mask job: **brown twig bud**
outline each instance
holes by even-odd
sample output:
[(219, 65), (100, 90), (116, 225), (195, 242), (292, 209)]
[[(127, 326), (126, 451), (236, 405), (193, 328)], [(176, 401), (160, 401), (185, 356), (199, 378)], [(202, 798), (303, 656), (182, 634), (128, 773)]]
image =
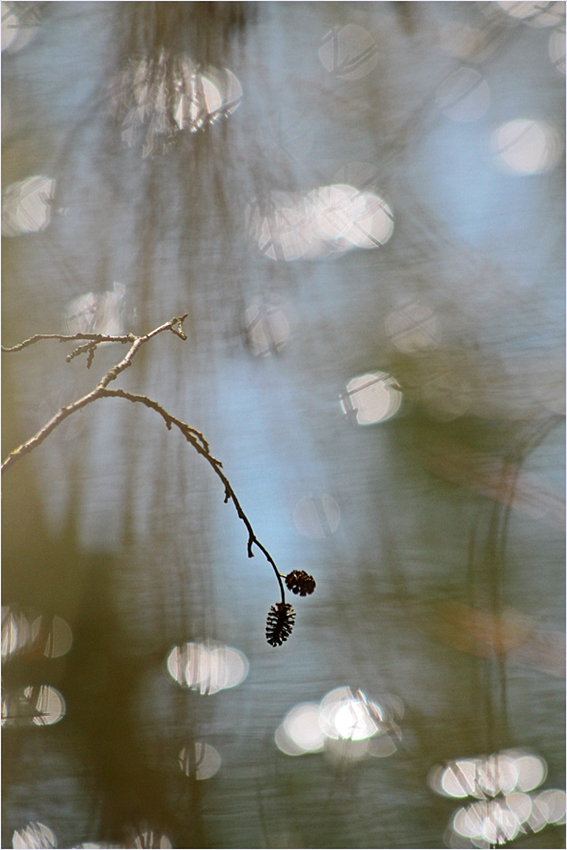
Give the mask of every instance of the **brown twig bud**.
[(314, 578), (306, 572), (302, 570), (294, 570), (285, 577), (286, 587), (295, 594), (298, 594), (302, 596), (310, 595), (314, 592), (316, 585)]
[(266, 638), (268, 643), (272, 646), (281, 646), (291, 634), (295, 620), (296, 615), (292, 605), (285, 603), (277, 603), (271, 607), (267, 617), (266, 628)]

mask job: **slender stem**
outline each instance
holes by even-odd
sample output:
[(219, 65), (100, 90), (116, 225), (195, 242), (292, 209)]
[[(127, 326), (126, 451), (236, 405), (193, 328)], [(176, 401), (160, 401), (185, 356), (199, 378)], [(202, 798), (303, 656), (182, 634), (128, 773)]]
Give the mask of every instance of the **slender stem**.
[(61, 424), (66, 418), (95, 400), (101, 396), (100, 390), (96, 388), (71, 404), (62, 408), (34, 435), (11, 452), (1, 465), (1, 473), (4, 474), (19, 458), (33, 450), (47, 438), (57, 426)]
[(157, 412), (164, 420), (170, 431), (173, 424), (178, 428), (195, 450), (204, 457), (224, 486), (225, 492), (225, 502), (232, 501), (238, 516), (247, 528), (248, 534), (248, 544), (247, 549), (249, 558), (254, 557), (253, 546), (257, 547), (262, 552), (274, 571), (279, 584), (282, 597), (282, 603), (285, 604), (285, 592), (279, 571), (269, 552), (257, 538), (252, 526), (239, 501), (228, 479), (222, 470), (222, 463), (216, 458), (210, 454), (209, 448), (202, 434), (194, 429), (186, 423), (178, 419), (168, 412), (157, 402), (144, 395), (138, 395), (119, 389), (101, 389), (100, 393), (101, 397), (112, 398), (123, 398), (135, 403), (141, 403)]
[(258, 547), (274, 571), (280, 588), (282, 603), (285, 604), (285, 592), (281, 574), (269, 552), (257, 538), (250, 521), (244, 511), (228, 479), (222, 470), (222, 463), (210, 453), (209, 445), (202, 433), (171, 414), (156, 401), (144, 395), (136, 394), (120, 389), (109, 389), (108, 385), (130, 366), (134, 357), (142, 345), (163, 331), (170, 331), (183, 340), (187, 339), (182, 323), (187, 314), (181, 317), (176, 317), (142, 336), (131, 334), (116, 336), (100, 334), (79, 334), (71, 335), (49, 334), (37, 334), (12, 347), (1, 347), (5, 353), (15, 352), (43, 340), (73, 341), (86, 340), (85, 344), (78, 347), (66, 357), (68, 361), (83, 353), (88, 353), (87, 367), (90, 367), (97, 346), (106, 342), (131, 343), (126, 355), (100, 379), (95, 388), (69, 405), (63, 407), (34, 435), (11, 452), (2, 464), (1, 471), (5, 472), (22, 456), (30, 452), (40, 444), (67, 418), (77, 411), (100, 398), (122, 398), (135, 403), (141, 403), (161, 416), (169, 430), (175, 425), (194, 449), (206, 460), (225, 487), (225, 503), (231, 500), (239, 518), (244, 524), (248, 533), (247, 553), (249, 558), (254, 557), (253, 546)]
[[(132, 358), (141, 346), (159, 333), (168, 330), (183, 339), (187, 339), (182, 323), (187, 314), (181, 317), (176, 317), (142, 336), (131, 334), (116, 336), (101, 334), (82, 334), (70, 335), (48, 334), (37, 334), (10, 348), (1, 348), (6, 353), (16, 352), (39, 341), (52, 339), (63, 341), (86, 339), (90, 341), (90, 345), (78, 347), (83, 351), (89, 349), (89, 358), (91, 358), (94, 346), (107, 342), (132, 343), (125, 357), (102, 377), (96, 388), (71, 404), (63, 407), (34, 435), (10, 453), (1, 466), (2, 475), (22, 456), (30, 452), (43, 442), (50, 433), (70, 415), (101, 397), (101, 391), (131, 364)], [(80, 352), (77, 348), (68, 359)]]
[(133, 334), (122, 335), (118, 336), (89, 333), (82, 334), (78, 333), (73, 335), (51, 334), (36, 334), (18, 344), (11, 347), (1, 346), (2, 352), (7, 353), (17, 352), (37, 342), (45, 340), (57, 340), (61, 342), (70, 341), (89, 340), (97, 343), (108, 342), (126, 343), (130, 342), (134, 342), (137, 337)]

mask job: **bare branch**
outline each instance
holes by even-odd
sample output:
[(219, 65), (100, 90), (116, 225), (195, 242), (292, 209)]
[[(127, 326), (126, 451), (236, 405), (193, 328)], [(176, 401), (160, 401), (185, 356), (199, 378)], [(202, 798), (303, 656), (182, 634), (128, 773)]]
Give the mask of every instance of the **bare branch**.
[(112, 342), (125, 344), (134, 342), (138, 339), (143, 339), (144, 341), (165, 330), (169, 330), (185, 341), (187, 337), (181, 324), (188, 314), (175, 318), (148, 333), (143, 338), (131, 333), (122, 335), (112, 335), (92, 333), (79, 333), (71, 335), (65, 334), (37, 334), (11, 347), (1, 346), (1, 351), (5, 353), (17, 352), (37, 342), (45, 340), (56, 340), (61, 342), (87, 340), (99, 344)]
[(281, 591), (282, 605), (285, 605), (285, 593), (282, 577), (270, 553), (257, 538), (251, 524), (222, 468), (222, 463), (210, 453), (209, 444), (201, 432), (171, 414), (156, 401), (144, 395), (135, 394), (121, 389), (108, 389), (108, 385), (130, 366), (135, 355), (142, 345), (163, 331), (169, 331), (184, 340), (188, 339), (182, 325), (187, 314), (174, 318), (142, 336), (131, 334), (116, 336), (93, 334), (60, 335), (56, 334), (37, 334), (10, 348), (1, 348), (6, 352), (15, 352), (42, 340), (54, 339), (63, 342), (68, 341), (87, 340), (84, 344), (77, 347), (66, 358), (68, 362), (83, 353), (88, 353), (87, 367), (90, 368), (97, 346), (109, 342), (131, 343), (126, 355), (101, 378), (94, 389), (71, 404), (61, 408), (37, 433), (10, 453), (1, 466), (2, 474), (22, 456), (30, 452), (46, 439), (58, 425), (75, 412), (100, 398), (121, 398), (136, 403), (140, 403), (153, 410), (161, 416), (170, 431), (173, 425), (181, 432), (189, 444), (205, 459), (224, 486), (225, 502), (231, 501), (239, 518), (244, 524), (248, 533), (247, 553), (250, 558), (254, 556), (254, 545), (260, 550), (274, 571)]
[(133, 342), (137, 337), (133, 334), (117, 336), (98, 334), (82, 334), (78, 333), (73, 335), (57, 334), (36, 334), (20, 343), (11, 347), (1, 346), (2, 352), (7, 353), (17, 352), (37, 342), (45, 340), (57, 340), (61, 342), (84, 340), (90, 340), (97, 343), (112, 342), (125, 344), (129, 342)]
[(255, 546), (262, 552), (274, 571), (279, 583), (282, 596), (282, 602), (285, 603), (285, 594), (279, 571), (269, 552), (257, 538), (252, 526), (241, 505), (228, 479), (222, 470), (222, 463), (210, 453), (208, 444), (203, 435), (183, 421), (178, 419), (168, 412), (157, 402), (144, 395), (138, 395), (119, 389), (101, 389), (100, 397), (113, 398), (123, 398), (135, 403), (141, 403), (157, 412), (164, 420), (169, 431), (174, 424), (200, 455), (204, 457), (223, 484), (225, 489), (225, 502), (232, 501), (238, 516), (247, 528), (248, 534), (248, 557), (254, 557), (253, 546)]
[(169, 413), (157, 402), (144, 395), (135, 394), (119, 389), (103, 389), (100, 393), (100, 397), (117, 397), (124, 398), (133, 402), (139, 402), (154, 410), (162, 416), (169, 430), (171, 430), (171, 426), (175, 424), (197, 451), (205, 456), (218, 467), (222, 467), (222, 463), (211, 455), (210, 455), (208, 443), (203, 435), (198, 431)]
[(87, 367), (89, 369), (93, 359), (97, 344), (97, 342), (92, 341), (78, 347), (71, 352), (66, 358), (66, 362), (70, 362), (76, 357), (83, 353), (88, 352)]
[(11, 452), (1, 466), (2, 475), (22, 456), (28, 453), (42, 443), (49, 434), (70, 415), (101, 397), (101, 391), (123, 371), (131, 365), (132, 358), (143, 344), (163, 331), (170, 331), (183, 340), (187, 339), (182, 323), (188, 314), (174, 318), (142, 336), (131, 334), (116, 336), (101, 334), (81, 334), (71, 335), (49, 334), (37, 334), (17, 345), (10, 348), (1, 349), (8, 353), (18, 351), (39, 341), (54, 339), (60, 341), (90, 340), (87, 344), (79, 347), (67, 357), (68, 361), (84, 351), (90, 352), (87, 367), (91, 365), (95, 350), (97, 345), (109, 342), (131, 343), (129, 350), (123, 359), (106, 373), (97, 384), (96, 388), (71, 404), (62, 408), (32, 437)]
[(67, 418), (74, 413), (100, 397), (100, 390), (95, 389), (71, 404), (62, 408), (34, 435), (25, 442), (12, 451), (3, 462), (1, 468), (2, 474), (6, 471), (21, 457), (30, 452), (43, 442), (55, 429), (59, 425)]

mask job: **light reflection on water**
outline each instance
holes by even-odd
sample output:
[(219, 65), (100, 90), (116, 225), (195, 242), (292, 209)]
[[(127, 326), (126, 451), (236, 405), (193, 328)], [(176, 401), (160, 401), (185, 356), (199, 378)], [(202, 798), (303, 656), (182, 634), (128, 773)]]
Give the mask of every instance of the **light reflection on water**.
[(219, 646), (210, 643), (205, 644), (188, 643), (182, 646), (175, 647), (170, 653), (167, 660), (167, 667), (172, 678), (180, 684), (193, 690), (197, 690), (204, 695), (211, 695), (225, 689), (236, 687), (244, 681), (249, 672), (249, 662), (243, 653), (231, 647)]
[(33, 4), (25, 4), (9, 2), (2, 2), (2, 20), (1, 25), (2, 37), (1, 50), (11, 54), (17, 52), (27, 46), (34, 38), (39, 30), (39, 16), (38, 11)]
[(341, 406), (345, 415), (356, 420), (358, 425), (370, 425), (389, 420), (397, 413), (402, 402), (402, 393), (395, 380), (391, 376), (384, 372), (377, 371), (372, 373), (359, 376), (350, 380), (346, 387), (346, 393), (341, 395)]
[(557, 68), (559, 72), (565, 74), (566, 41), (565, 28), (555, 30), (549, 35), (548, 49), (550, 58), (553, 65)]
[(126, 287), (118, 282), (114, 282), (113, 290), (100, 294), (91, 292), (73, 299), (66, 307), (65, 318), (68, 334), (98, 333), (114, 336), (124, 334), (123, 319), (123, 304), (126, 293)]
[(560, 25), (565, 22), (565, 2), (550, 2), (542, 4), (534, 0), (522, 0), (522, 2), (517, 2), (517, 0), (498, 0), (498, 5), (505, 13), (513, 18), (517, 19), (530, 26), (537, 28), (545, 28)]
[[(69, 672), (75, 720), (53, 730), (64, 737), (79, 729), (88, 751), (78, 773), (99, 778), (117, 830), (131, 817), (119, 805), (134, 798), (193, 827), (204, 810), (208, 820), (199, 845), (328, 846), (439, 845), (446, 820), (433, 814), (416, 748), (400, 746), (400, 716), (391, 703), (346, 689), (321, 703), (312, 701), (342, 680), (385, 681), (413, 708), (403, 725), (404, 737), (431, 760), (484, 750), (486, 732), (499, 748), (509, 745), (495, 671), (500, 664), (517, 741), (541, 739), (554, 785), (560, 784), (556, 687), (562, 653), (553, 525), (563, 509), (552, 487), (558, 448), (547, 445), (512, 493), (501, 485), (525, 460), (502, 465), (522, 427), (564, 410), (564, 395), (547, 344), (558, 332), (547, 301), (554, 286), (545, 272), (560, 221), (548, 175), (561, 164), (561, 116), (533, 70), (552, 88), (564, 58), (564, 33), (540, 15), (516, 16), (493, 4), (357, 4), (259, 4), (260, 26), (251, 26), (234, 54), (193, 64), (189, 52), (119, 55), (112, 132), (80, 111), (68, 144), (82, 155), (53, 172), (70, 207), (68, 217), (54, 216), (49, 197), (33, 217), (25, 205), (8, 226), (34, 225), (6, 247), (19, 271), (7, 288), (14, 340), (24, 306), (33, 330), (56, 330), (70, 304), (69, 330), (132, 330), (112, 281), (123, 279), (143, 330), (190, 306), (192, 330), (189, 344), (174, 350), (163, 339), (124, 377), (205, 432), (283, 571), (314, 562), (318, 592), (300, 617), (284, 663), (263, 655), (264, 574), (258, 560), (249, 562), (216, 491), (164, 430), (152, 430), (140, 415), (114, 419), (104, 408), (51, 453), (46, 443), (45, 504), (52, 507), (58, 481), (66, 481), (79, 520), (79, 543), (69, 556), (72, 579), (51, 564), (54, 597), (71, 595), (83, 633), (63, 658), (55, 631), (41, 662)], [(441, 768), (445, 788), (497, 793), (474, 841), (497, 841), (518, 823), (532, 830), (561, 823), (562, 791), (512, 783), (520, 761), (505, 755), (495, 761), (507, 784), (497, 792), (494, 761), (463, 759), (458, 775)], [(59, 119), (52, 108), (60, 83), (51, 72), (35, 87), (33, 80), (69, 50), (73, 68), (83, 69), (74, 52), (96, 53), (92, 39), (112, 28), (96, 15), (74, 48), (59, 3), (55, 15), (21, 73), (37, 91), (45, 128)], [(149, 727), (131, 739), (128, 709), (140, 700), (140, 670), (155, 662), (164, 678), (166, 656), (171, 682), (159, 716), (143, 713)], [(75, 560), (107, 546), (114, 586), (102, 618), (93, 616)], [(24, 383), (36, 411), (57, 380), (65, 402), (87, 373), (59, 376), (48, 357)], [(10, 676), (34, 642), (34, 618), (14, 614), (1, 637)], [(32, 807), (52, 798), (50, 789), (16, 783), (9, 792), (10, 830), (42, 815)], [(435, 608), (426, 634), (413, 627), (412, 608), (439, 588), (463, 595), (465, 604)], [(487, 548), (469, 564), (466, 553), (481, 539), (489, 510), (494, 524), (508, 523), (512, 552)], [(12, 96), (19, 161), (7, 183), (29, 174), (52, 173), (40, 154), (28, 165), (16, 90)], [(92, 696), (85, 633), (114, 675), (99, 704)], [(498, 131), (517, 118), (531, 122), (525, 136), (483, 158), (492, 126)], [(36, 727), (36, 700), (26, 688), (14, 712), (36, 740), (50, 737)], [(203, 778), (214, 734), (224, 734), (219, 781), (192, 783)], [(277, 727), (276, 745), (286, 755), (325, 754), (306, 760), (264, 755), (261, 741)], [(160, 831), (140, 828), (130, 846), (169, 846)], [(29, 581), (27, 543), (14, 593), (46, 592)], [(334, 767), (360, 762), (348, 786), (326, 782)], [(60, 822), (68, 834), (81, 806), (67, 793)], [(166, 96), (172, 55), (184, 57), (173, 97)], [(343, 412), (374, 428), (345, 428), (336, 395), (344, 387)], [(147, 658), (128, 638), (136, 630), (159, 656)], [(32, 765), (50, 781), (48, 746)], [(148, 749), (162, 772), (145, 785)], [(238, 644), (246, 653), (199, 639), (204, 633)], [(105, 747), (92, 719), (105, 705)], [(28, 787), (26, 814), (19, 817), (19, 787)], [(518, 178), (497, 173), (508, 155)], [(483, 592), (503, 589), (495, 604), (485, 606)], [(403, 415), (394, 416), (389, 403), (403, 396)], [(503, 267), (481, 265), (491, 250)], [(27, 123), (35, 118), (24, 97), (21, 111)], [(126, 658), (121, 668), (112, 654), (118, 645)], [(100, 61), (105, 84), (111, 50)], [(83, 191), (90, 180), (108, 194)], [(76, 831), (73, 842), (98, 831)], [(542, 250), (535, 260), (528, 239)]]
[(193, 777), (198, 780), (204, 780), (212, 778), (220, 769), (222, 762), (220, 755), (215, 748), (206, 743), (196, 742), (193, 746), (183, 747), (179, 754), (179, 765), (184, 774), (189, 777)]
[(465, 846), (486, 847), (505, 843), (528, 831), (539, 832), (548, 824), (565, 823), (565, 792), (557, 789), (547, 789), (537, 794), (531, 793), (545, 781), (547, 770), (546, 762), (540, 757), (514, 750), (508, 750), (485, 758), (461, 759), (451, 763), (446, 767), (436, 766), (429, 772), (428, 785), (438, 794), (452, 798), (476, 797), (481, 800), (457, 809), (445, 837), (446, 844), (450, 847), (464, 846), (461, 842), (462, 837), (472, 843)]
[(176, 133), (185, 129), (192, 133), (203, 130), (223, 117), (230, 115), (240, 106), (242, 99), (242, 86), (233, 72), (227, 69), (219, 70), (212, 67), (202, 73), (188, 55), (172, 55), (163, 48), (158, 57), (147, 57), (140, 60), (130, 60), (126, 68), (113, 79), (109, 87), (110, 104), (111, 110), (122, 126), (121, 138), (124, 144), (130, 147), (135, 145), (143, 138), (142, 157), (147, 157), (157, 153), (164, 153)]
[(15, 831), (12, 840), (12, 848), (53, 848), (57, 847), (57, 840), (54, 832), (47, 826), (40, 822), (30, 822), (24, 829)]
[(244, 314), (245, 334), (248, 347), (254, 355), (263, 357), (280, 352), (287, 344), (290, 333), (290, 328), (286, 305), (283, 300), (273, 296), (259, 296), (254, 298), (246, 309)]
[(358, 80), (370, 74), (377, 64), (378, 46), (369, 32), (357, 25), (350, 23), (342, 27), (336, 27), (325, 34), (321, 40), (321, 46), (318, 51), (319, 58), (326, 71), (340, 79), (351, 80)]
[(372, 249), (385, 245), (390, 239), (394, 230), (394, 216), (390, 207), (383, 198), (371, 192), (362, 192), (352, 185), (344, 184), (317, 187), (304, 195), (286, 192), (272, 191), (266, 205), (255, 201), (246, 208), (246, 225), (251, 238), (256, 241), (260, 251), (272, 260), (283, 260), (314, 259), (337, 256), (355, 248)]
[(380, 702), (368, 699), (363, 692), (357, 691), (356, 696), (349, 687), (339, 687), (330, 692), (318, 703), (304, 703), (294, 706), (287, 714), (275, 734), (276, 745), (282, 753), (292, 756), (323, 752), (334, 761), (345, 762), (358, 760), (368, 756), (382, 758), (393, 754), (398, 749), (392, 737), (401, 738), (401, 732), (395, 721), (403, 716), (403, 705), (399, 698), (388, 695)]
[(35, 654), (39, 652), (49, 658), (58, 658), (68, 653), (73, 645), (73, 635), (69, 624), (62, 618), (56, 615), (50, 618), (45, 618), (45, 625), (41, 615), (30, 618), (23, 611), (11, 610), (9, 606), (2, 606), (2, 630), (1, 634), (2, 658), (6, 659), (15, 653), (24, 650)]
[(294, 524), (299, 532), (306, 537), (318, 540), (329, 537), (335, 533), (339, 527), (341, 516), (340, 507), (334, 498), (324, 492), (323, 494), (312, 494), (302, 497), (296, 504), (293, 515)]
[(34, 175), (7, 187), (3, 194), (2, 209), (2, 235), (12, 237), (45, 230), (50, 224), (52, 213), (52, 202), (55, 195), (56, 185), (56, 180), (42, 175)]
[(491, 147), (497, 165), (508, 174), (519, 176), (543, 174), (551, 170), (559, 163), (563, 150), (563, 146), (558, 133), (553, 126), (545, 122), (522, 118), (513, 120), (502, 125), (493, 132), (491, 139)]

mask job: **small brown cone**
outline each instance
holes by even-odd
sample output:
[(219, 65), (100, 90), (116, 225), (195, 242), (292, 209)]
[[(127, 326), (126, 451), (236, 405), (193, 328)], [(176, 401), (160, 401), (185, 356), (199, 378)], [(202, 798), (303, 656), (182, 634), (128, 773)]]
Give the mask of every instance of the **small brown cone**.
[(281, 646), (291, 634), (295, 620), (295, 612), (292, 606), (286, 603), (277, 603), (271, 607), (267, 617), (266, 628), (266, 638), (268, 643), (272, 646)]

